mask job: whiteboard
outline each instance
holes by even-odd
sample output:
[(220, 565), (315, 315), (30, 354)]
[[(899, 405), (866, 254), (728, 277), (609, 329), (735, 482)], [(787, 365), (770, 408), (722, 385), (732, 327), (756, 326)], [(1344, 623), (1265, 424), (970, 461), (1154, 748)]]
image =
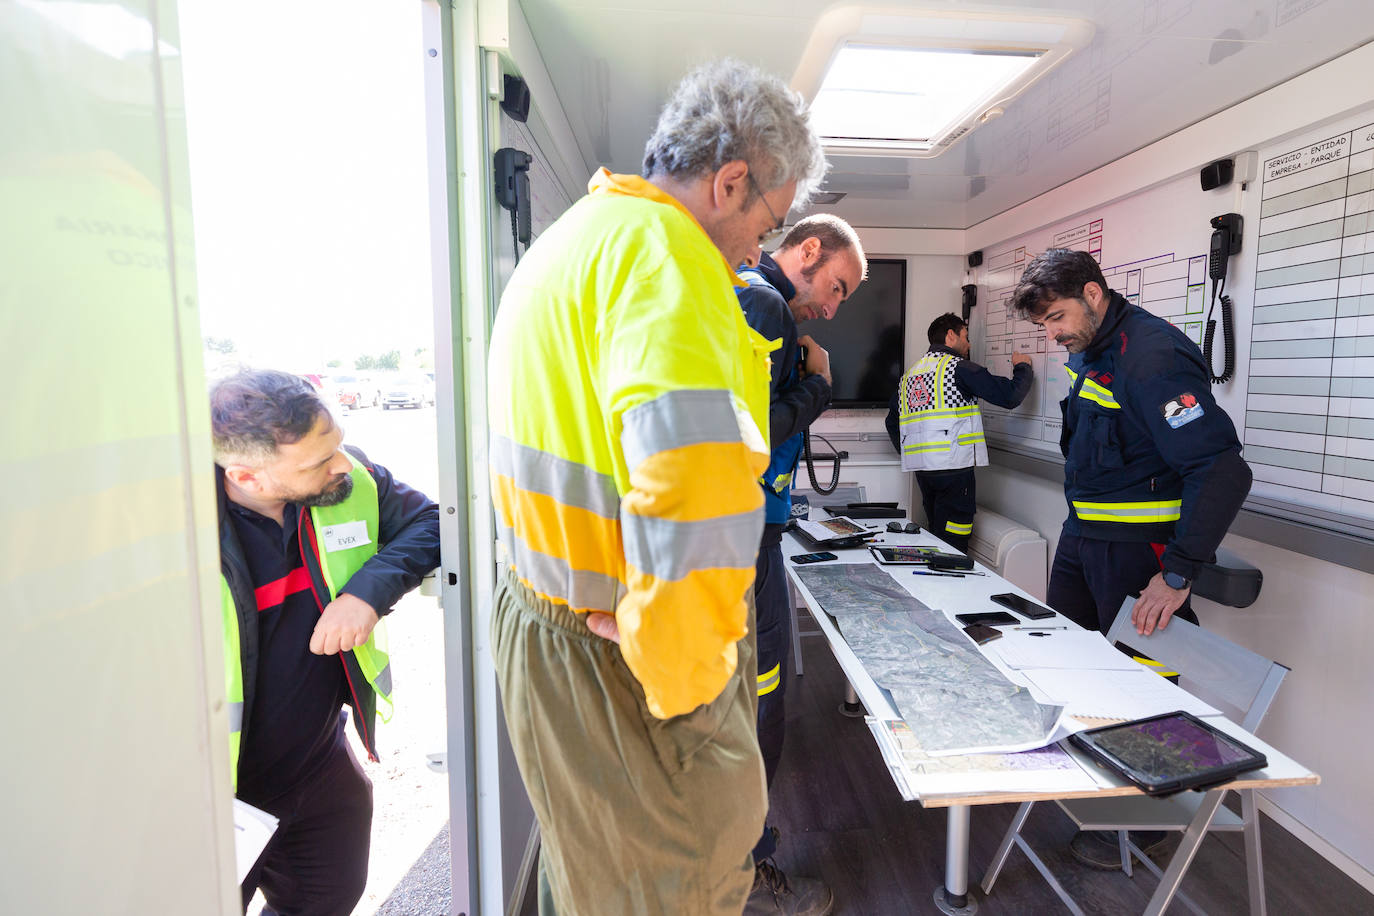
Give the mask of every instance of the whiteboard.
[(1246, 456), (1256, 476), (1253, 492), (1364, 518), (1374, 518), (1374, 230), (1370, 217), (1374, 196), (1374, 110), (1261, 150), (1257, 245), (1249, 250), (1255, 266), (1244, 439)]
[[(974, 358), (999, 375), (1010, 375), (1012, 351), (1029, 354), (1037, 375), (1031, 393), (1015, 411), (983, 405), (989, 440), (1059, 460), (1060, 401), (1068, 393), (1067, 352), (1007, 309), (1011, 294), (1029, 259), (1051, 246), (1089, 251), (1098, 260), (1109, 286), (1137, 304), (1170, 321), (1200, 345), (1212, 296), (1205, 265), (1213, 215), (1237, 211), (1246, 219), (1242, 253), (1232, 259), (1226, 289), (1236, 308), (1236, 376), (1212, 392), (1234, 421), (1256, 480), (1251, 494), (1328, 512), (1374, 520), (1374, 216), (1374, 109), (1260, 147), (1258, 176), (1242, 192), (1240, 184), (1202, 193), (1195, 172), (984, 249), (984, 263), (976, 274), (980, 304), (970, 319)], [(1220, 308), (1214, 364), (1220, 370)]]

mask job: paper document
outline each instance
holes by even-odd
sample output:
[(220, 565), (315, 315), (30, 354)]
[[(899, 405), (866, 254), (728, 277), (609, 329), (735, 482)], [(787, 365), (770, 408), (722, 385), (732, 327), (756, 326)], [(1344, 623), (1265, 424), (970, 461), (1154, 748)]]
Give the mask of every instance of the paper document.
[(1118, 719), (1134, 719), (1180, 710), (1203, 716), (1220, 714), (1217, 710), (1166, 679), (1137, 665), (1137, 671), (1123, 671), (1056, 669), (1028, 669), (1017, 672), (1029, 681), (1032, 690), (1047, 702), (1064, 704), (1068, 714)]
[(1099, 784), (1072, 756), (1056, 745), (1023, 752), (940, 756), (931, 756), (923, 751), (910, 727), (902, 720), (881, 720), (869, 717), (868, 722), (903, 798), (938, 795), (982, 795), (996, 792), (1051, 793), (1092, 790)]
[(248, 872), (256, 862), (279, 824), (277, 818), (236, 798), (233, 802), (235, 837), (237, 883), (242, 883)]
[[(1113, 647), (1102, 634), (1094, 631), (1076, 630), (1027, 630), (1003, 631), (1005, 637), (985, 647), (986, 654), (996, 654), (1006, 666), (1013, 669), (1046, 668), (1136, 671), (1143, 669), (1141, 665)], [(1035, 631), (1047, 634), (1043, 636), (1034, 636)]]

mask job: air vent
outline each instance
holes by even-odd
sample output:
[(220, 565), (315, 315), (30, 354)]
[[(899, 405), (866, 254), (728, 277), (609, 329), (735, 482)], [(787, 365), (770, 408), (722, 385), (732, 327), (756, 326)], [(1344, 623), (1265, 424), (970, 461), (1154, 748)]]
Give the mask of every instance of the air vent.
[(949, 146), (971, 130), (971, 126), (963, 126), (955, 132), (941, 140), (938, 145), (944, 147)]

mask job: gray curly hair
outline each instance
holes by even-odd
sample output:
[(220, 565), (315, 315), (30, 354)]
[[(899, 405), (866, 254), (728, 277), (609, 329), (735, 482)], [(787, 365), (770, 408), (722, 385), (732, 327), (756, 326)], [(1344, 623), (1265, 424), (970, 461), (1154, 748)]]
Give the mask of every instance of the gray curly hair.
[(661, 173), (679, 179), (709, 176), (730, 161), (745, 160), (759, 188), (766, 193), (794, 180), (798, 183), (793, 208), (804, 205), (824, 177), (826, 164), (820, 141), (810, 124), (805, 100), (776, 77), (737, 60), (725, 59), (699, 66), (681, 80), (661, 113), (654, 133), (646, 144), (642, 173), (647, 179)]

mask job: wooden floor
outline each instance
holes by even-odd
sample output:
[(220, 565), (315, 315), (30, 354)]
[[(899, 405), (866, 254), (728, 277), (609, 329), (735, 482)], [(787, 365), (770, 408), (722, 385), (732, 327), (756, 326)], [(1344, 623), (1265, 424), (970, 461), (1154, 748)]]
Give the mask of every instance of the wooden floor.
[[(931, 894), (943, 881), (946, 813), (900, 799), (865, 722), (838, 714), (846, 682), (823, 637), (803, 638), (804, 677), (790, 676), (787, 688), (787, 734), (784, 755), (771, 795), (770, 822), (782, 829), (782, 842), (775, 860), (786, 872), (823, 878), (834, 890), (837, 914), (898, 914), (937, 913)], [(1261, 827), (1268, 911), (1274, 915), (1374, 913), (1374, 897), (1266, 816)], [(1140, 913), (1157, 884), (1153, 876), (1138, 867), (1135, 877), (1083, 868), (1065, 849), (1074, 829), (1054, 803), (1038, 804), (1022, 833), (1087, 914)], [(1064, 913), (1065, 908), (1022, 853), (1014, 849), (989, 898), (977, 887), (1016, 806), (979, 806), (972, 810), (969, 887), (981, 915)], [(1205, 840), (1183, 883), (1183, 891), (1211, 915), (1248, 913), (1246, 870), (1239, 834), (1212, 834)], [(1169, 912), (1189, 912), (1176, 901)], [(803, 630), (815, 623), (803, 616)]]

